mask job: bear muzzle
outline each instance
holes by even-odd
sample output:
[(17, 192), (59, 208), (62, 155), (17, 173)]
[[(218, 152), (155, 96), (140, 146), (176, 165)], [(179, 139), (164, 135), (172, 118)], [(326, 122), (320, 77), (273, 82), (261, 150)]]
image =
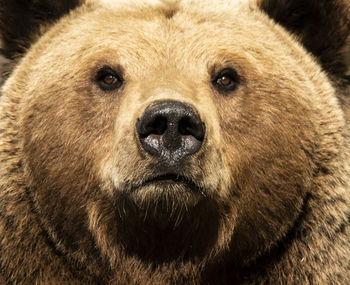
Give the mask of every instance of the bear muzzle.
[(205, 124), (201, 119), (199, 113), (195, 107), (187, 103), (173, 100), (162, 100), (151, 103), (145, 110), (141, 118), (137, 119), (136, 128), (140, 143), (144, 151), (160, 160), (163, 164), (167, 165), (171, 168), (180, 163), (185, 157), (197, 153), (202, 147), (205, 135)]

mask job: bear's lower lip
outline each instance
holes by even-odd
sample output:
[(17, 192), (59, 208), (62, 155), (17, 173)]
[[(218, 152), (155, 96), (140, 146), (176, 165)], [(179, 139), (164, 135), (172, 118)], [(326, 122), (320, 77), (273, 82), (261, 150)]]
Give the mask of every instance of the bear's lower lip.
[(147, 180), (143, 183), (142, 182), (142, 187), (147, 186), (152, 184), (154, 185), (161, 186), (182, 185), (186, 186), (187, 189), (191, 189), (193, 191), (202, 193), (203, 189), (190, 179), (184, 176), (171, 173), (167, 174), (165, 174), (158, 176), (153, 177)]
[(188, 183), (190, 180), (183, 176), (178, 175), (174, 174), (162, 174), (164, 175), (157, 176), (147, 180), (145, 183), (145, 184), (150, 183), (155, 181), (159, 181), (159, 182), (163, 181), (167, 181), (177, 183)]

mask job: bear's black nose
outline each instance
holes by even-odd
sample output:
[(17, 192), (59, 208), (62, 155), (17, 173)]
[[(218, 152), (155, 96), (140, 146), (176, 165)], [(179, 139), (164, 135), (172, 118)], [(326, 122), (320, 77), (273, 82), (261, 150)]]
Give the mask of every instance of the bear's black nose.
[(171, 100), (155, 101), (146, 108), (141, 118), (137, 120), (136, 126), (139, 138), (142, 146), (145, 151), (152, 155), (160, 158), (170, 164), (174, 164), (178, 162), (183, 158), (194, 153), (198, 152), (202, 145), (205, 134), (205, 125), (202, 121), (195, 107), (189, 104)]

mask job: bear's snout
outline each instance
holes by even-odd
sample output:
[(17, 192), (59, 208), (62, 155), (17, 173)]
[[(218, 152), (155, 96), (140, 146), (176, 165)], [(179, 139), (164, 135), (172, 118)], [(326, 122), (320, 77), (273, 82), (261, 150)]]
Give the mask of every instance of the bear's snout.
[(201, 119), (199, 113), (195, 107), (187, 103), (171, 100), (163, 100), (151, 103), (145, 110), (142, 116), (137, 121), (136, 125), (137, 133), (143, 149), (149, 154), (162, 160), (171, 165), (176, 164), (186, 156), (197, 153), (201, 149), (205, 135), (205, 124)]

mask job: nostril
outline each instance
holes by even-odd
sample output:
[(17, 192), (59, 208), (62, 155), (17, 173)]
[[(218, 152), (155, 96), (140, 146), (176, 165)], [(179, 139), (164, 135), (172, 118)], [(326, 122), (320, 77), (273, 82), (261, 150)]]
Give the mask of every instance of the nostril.
[(166, 118), (161, 116), (157, 116), (154, 120), (154, 121), (150, 123), (149, 127), (150, 133), (151, 134), (161, 135), (164, 134), (167, 128), (167, 120)]
[(162, 116), (157, 116), (153, 118), (148, 122), (142, 125), (142, 127), (140, 130), (140, 136), (143, 138), (147, 137), (150, 135), (163, 135), (165, 132), (167, 128), (167, 123), (168, 123), (166, 118)]
[(180, 134), (183, 135), (192, 135), (192, 128), (190, 120), (188, 117), (187, 117), (180, 119), (178, 129)]
[(197, 140), (202, 141), (204, 138), (205, 132), (205, 128), (204, 123), (200, 122), (196, 122), (192, 117), (182, 117), (179, 122), (178, 129), (179, 133), (184, 136), (190, 135), (196, 138)]

